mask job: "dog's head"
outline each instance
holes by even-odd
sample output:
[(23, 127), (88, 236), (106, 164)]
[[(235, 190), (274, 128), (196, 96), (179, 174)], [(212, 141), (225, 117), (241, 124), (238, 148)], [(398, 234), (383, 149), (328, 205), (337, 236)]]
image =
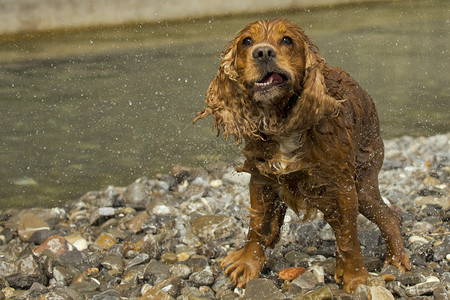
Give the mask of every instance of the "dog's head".
[(307, 40), (300, 28), (285, 20), (278, 19), (269, 21), (259, 21), (246, 26), (230, 44), (223, 54), (222, 59), (222, 66), (225, 72), (229, 74), (230, 78), (236, 80), (244, 86), (250, 98), (263, 105), (266, 101), (276, 105), (278, 100), (283, 100), (290, 97), (295, 91), (299, 90), (305, 74), (306, 58), (305, 48), (309, 48)]
[[(222, 61), (216, 77), (209, 86), (206, 103), (208, 107), (203, 111), (199, 113), (197, 119), (213, 114), (215, 118), (214, 127), (219, 130), (221, 125), (225, 136), (232, 133), (238, 142), (243, 138), (250, 137), (261, 137), (261, 132), (273, 131), (275, 127), (280, 126), (280, 118), (286, 118), (292, 103), (303, 96), (312, 110), (321, 105), (319, 98), (327, 98), (326, 89), (321, 71), (325, 63), (316, 48), (299, 27), (284, 19), (258, 21), (250, 24), (240, 31), (234, 40), (230, 41), (226, 49), (222, 54)], [(317, 98), (316, 104), (311, 98)]]

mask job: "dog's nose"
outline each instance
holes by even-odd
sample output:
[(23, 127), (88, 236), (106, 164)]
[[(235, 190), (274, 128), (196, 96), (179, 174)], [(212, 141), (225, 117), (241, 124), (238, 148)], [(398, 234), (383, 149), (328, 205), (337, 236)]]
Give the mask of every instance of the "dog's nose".
[(267, 62), (276, 57), (276, 52), (274, 48), (269, 46), (259, 46), (254, 49), (252, 55), (254, 60), (256, 60), (262, 62)]

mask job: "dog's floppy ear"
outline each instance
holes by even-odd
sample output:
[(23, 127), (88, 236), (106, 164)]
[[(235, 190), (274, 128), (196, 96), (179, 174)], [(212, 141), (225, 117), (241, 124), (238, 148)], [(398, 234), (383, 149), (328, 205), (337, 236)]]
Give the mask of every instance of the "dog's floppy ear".
[(212, 114), (214, 117), (213, 129), (217, 129), (219, 136), (221, 129), (225, 138), (230, 134), (234, 136), (237, 143), (239, 144), (244, 136), (254, 134), (258, 131), (256, 125), (250, 121), (244, 114), (244, 99), (247, 97), (245, 89), (238, 81), (239, 75), (236, 70), (237, 42), (237, 38), (230, 42), (221, 56), (221, 64), (216, 76), (210, 84), (206, 94), (205, 104), (208, 106), (202, 111), (198, 113), (194, 123), (199, 119), (206, 117)]
[[(304, 128), (309, 128), (314, 125), (315, 125), (324, 117), (335, 117), (339, 112), (339, 108), (342, 101), (328, 95), (323, 73), (323, 69), (326, 64), (325, 60), (319, 53), (316, 46), (311, 42), (307, 36), (301, 33), (304, 44), (305, 67), (303, 80), (301, 89), (302, 91), (298, 101), (300, 105), (295, 108), (288, 126), (290, 128), (294, 128), (299, 125)], [(298, 119), (300, 115), (302, 119)]]

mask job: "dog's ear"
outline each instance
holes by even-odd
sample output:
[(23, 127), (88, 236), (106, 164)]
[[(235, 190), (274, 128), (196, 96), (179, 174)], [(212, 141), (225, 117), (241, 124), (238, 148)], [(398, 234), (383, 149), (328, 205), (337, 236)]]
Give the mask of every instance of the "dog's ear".
[(221, 56), (221, 64), (216, 76), (211, 82), (207, 91), (205, 103), (208, 106), (202, 111), (198, 113), (194, 123), (199, 119), (206, 117), (212, 114), (214, 117), (213, 129), (217, 129), (219, 135), (221, 131), (226, 139), (231, 133), (239, 145), (245, 135), (257, 135), (258, 130), (255, 124), (248, 120), (247, 116), (244, 115), (245, 110), (243, 108), (244, 102), (247, 95), (244, 87), (238, 81), (239, 74), (236, 71), (237, 40), (233, 40), (228, 45), (226, 49)]
[(221, 55), (221, 63), (220, 67), (219, 72), (223, 72), (230, 80), (236, 81), (238, 77), (236, 70), (237, 45), (235, 40), (234, 40), (228, 43), (228, 45)]

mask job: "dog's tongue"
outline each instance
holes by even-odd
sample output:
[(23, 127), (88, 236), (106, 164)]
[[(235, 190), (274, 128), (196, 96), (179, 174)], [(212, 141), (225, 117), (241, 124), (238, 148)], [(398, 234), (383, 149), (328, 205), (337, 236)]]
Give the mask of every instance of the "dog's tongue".
[(283, 81), (283, 79), (280, 74), (274, 73), (270, 75), (264, 82), (264, 83), (269, 82), (276, 83), (274, 84), (279, 83)]

